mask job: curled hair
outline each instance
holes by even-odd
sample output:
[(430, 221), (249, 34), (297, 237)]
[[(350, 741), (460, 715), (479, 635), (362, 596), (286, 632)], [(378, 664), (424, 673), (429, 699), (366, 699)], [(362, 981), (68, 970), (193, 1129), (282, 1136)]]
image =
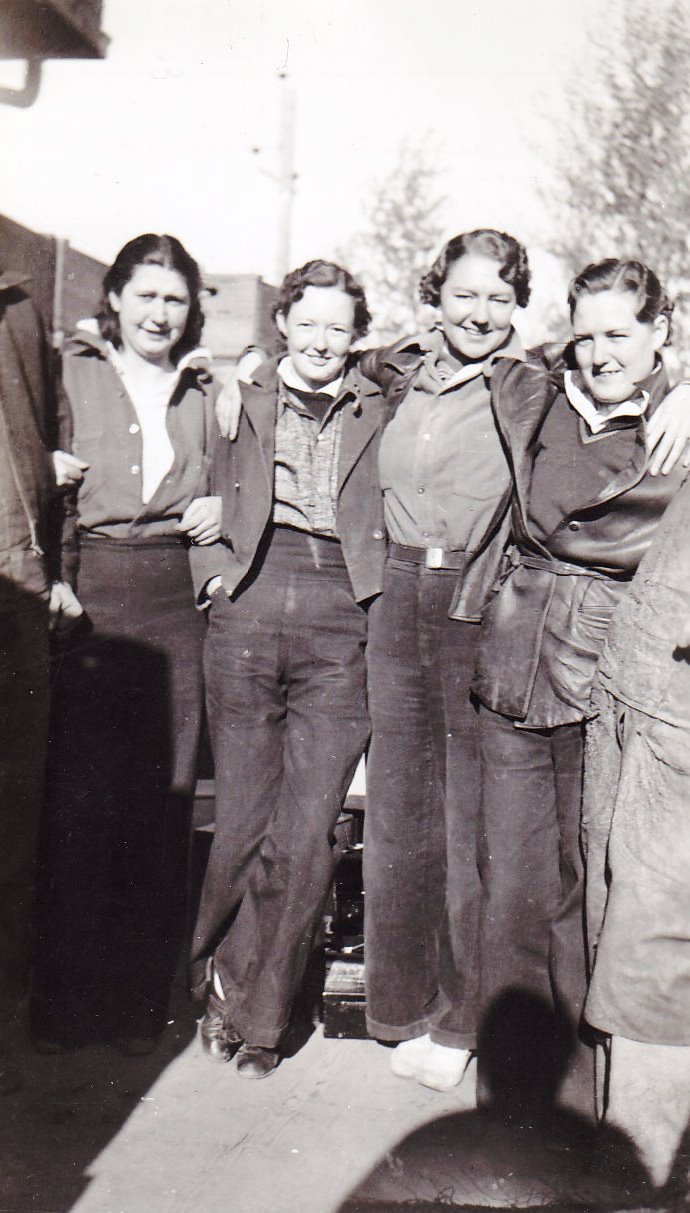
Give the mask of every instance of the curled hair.
[(439, 306), (441, 288), (452, 266), (466, 254), (476, 254), (491, 258), (499, 263), (499, 276), (514, 289), (517, 305), (523, 307), (527, 305), (530, 295), (530, 273), (526, 248), (511, 235), (492, 229), (479, 229), (457, 235), (447, 242), (429, 270), (422, 278), (419, 285), (419, 294), (422, 302), (434, 306)]
[(198, 264), (174, 236), (147, 233), (133, 239), (123, 246), (103, 278), (101, 303), (97, 318), (101, 335), (119, 349), (122, 344), (119, 315), (111, 306), (108, 296), (111, 292), (118, 296), (133, 276), (138, 266), (155, 265), (178, 272), (186, 283), (190, 299), (190, 306), (184, 333), (174, 348), (172, 359), (176, 362), (199, 344), (204, 322), (204, 317), (200, 301), (202, 282)]
[(591, 263), (572, 279), (568, 292), (568, 303), (571, 322), (579, 299), (584, 294), (595, 294), (608, 290), (632, 293), (636, 300), (635, 318), (642, 323), (651, 323), (659, 316), (664, 316), (668, 324), (668, 333), (665, 344), (671, 343), (673, 303), (654, 272), (642, 262), (632, 259), (609, 258), (596, 263)]
[(313, 259), (287, 274), (282, 282), (278, 299), (273, 308), (274, 319), (280, 312), (286, 318), (292, 305), (300, 300), (309, 286), (320, 287), (336, 287), (352, 297), (354, 304), (354, 330), (357, 338), (363, 337), (368, 331), (371, 322), (371, 318), (363, 288), (347, 270), (332, 262), (320, 259)]

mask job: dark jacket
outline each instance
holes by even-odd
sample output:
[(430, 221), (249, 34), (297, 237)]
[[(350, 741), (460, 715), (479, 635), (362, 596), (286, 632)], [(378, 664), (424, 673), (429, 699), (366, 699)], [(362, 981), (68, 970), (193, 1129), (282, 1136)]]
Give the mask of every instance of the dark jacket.
[[(510, 513), (512, 549), (504, 556), (506, 519), (496, 522), (491, 561), (499, 572), (487, 599), (486, 569), (471, 561), (451, 612), (456, 619), (483, 619), (474, 691), (483, 702), (494, 710), (535, 727), (549, 727), (582, 719), (586, 712), (596, 662), (613, 611), (649, 544), (664, 510), (685, 474), (680, 467), (668, 476), (651, 477), (647, 472), (649, 456), (645, 421), (639, 420), (631, 460), (592, 500), (586, 499), (560, 520), (551, 537), (541, 543), (530, 531), (528, 514), (532, 474), (540, 427), (562, 388), (562, 371), (550, 371), (541, 363), (502, 362), (493, 378), (494, 405), (501, 435), (508, 451), (514, 480)], [(663, 371), (656, 377), (649, 409), (653, 409), (669, 388)]]
[[(272, 518), (276, 413), (278, 396), (277, 359), (258, 367), (252, 385), (241, 384), (242, 411), (236, 440), (219, 439), (212, 474), (212, 491), (223, 497), (222, 544), (191, 548), (191, 564), (197, 598), (211, 578), (221, 574), (226, 592), (233, 594), (252, 567), (261, 539)], [(378, 476), (378, 449), (382, 417), (382, 400), (379, 390), (354, 366), (347, 372), (340, 395), (344, 410), (339, 466), (336, 526), (356, 600), (364, 601), (381, 591), (385, 548), (382, 496)]]
[(0, 438), (7, 450), (22, 513), (30, 535), (31, 551), (27, 558), (40, 568), (42, 582), (46, 588), (50, 578), (59, 576), (58, 544), (52, 542), (51, 511), (56, 488), (51, 452), (56, 443), (57, 419), (50, 353), (40, 319), (25, 290), (26, 276), (12, 272), (0, 274)]

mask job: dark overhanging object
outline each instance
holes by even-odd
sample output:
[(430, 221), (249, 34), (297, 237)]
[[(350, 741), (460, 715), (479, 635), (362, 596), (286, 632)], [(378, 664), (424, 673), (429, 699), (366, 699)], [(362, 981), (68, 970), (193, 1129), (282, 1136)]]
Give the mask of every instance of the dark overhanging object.
[(108, 40), (101, 27), (102, 0), (0, 0), (0, 59), (40, 60), (52, 58), (101, 58), (105, 56)]

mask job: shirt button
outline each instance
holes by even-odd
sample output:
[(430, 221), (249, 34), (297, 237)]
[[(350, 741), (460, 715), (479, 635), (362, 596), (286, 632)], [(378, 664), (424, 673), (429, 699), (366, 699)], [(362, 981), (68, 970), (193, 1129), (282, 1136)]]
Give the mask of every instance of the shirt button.
[(571, 521), (568, 525), (569, 529), (575, 532), (580, 530), (580, 523), (576, 521)]
[(140, 426), (136, 423), (131, 423), (129, 427), (129, 433), (133, 435), (137, 434), (140, 430)]
[(417, 490), (417, 491), (419, 495), (423, 495), (425, 491), (424, 487), (419, 487)]
[(372, 538), (379, 540), (383, 539), (384, 535), (382, 531), (376, 528), (372, 533)]
[(135, 464), (133, 465), (132, 465), (130, 470), (133, 475), (137, 475), (140, 471), (141, 470), (139, 465)]
[(423, 440), (426, 441), (430, 441), (431, 437), (431, 433), (426, 433), (422, 435)]

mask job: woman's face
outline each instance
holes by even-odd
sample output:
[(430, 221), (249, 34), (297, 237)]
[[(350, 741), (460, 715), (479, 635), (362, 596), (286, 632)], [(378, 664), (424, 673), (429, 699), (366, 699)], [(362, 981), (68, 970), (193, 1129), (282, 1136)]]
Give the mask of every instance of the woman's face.
[(466, 253), (452, 264), (440, 289), (440, 302), (443, 331), (451, 349), (467, 361), (483, 360), (506, 341), (509, 335), (516, 299), (514, 288), (500, 277), (501, 262), (479, 253)]
[(635, 293), (617, 290), (605, 290), (595, 294), (582, 294), (577, 302), (572, 320), (575, 355), (586, 385), (594, 399), (605, 404), (620, 403), (634, 394), (638, 384), (652, 372), (657, 352), (663, 347), (668, 333), (668, 322), (664, 316), (658, 316), (651, 322), (641, 322), (636, 317), (638, 305)]
[(286, 339), (288, 352), (294, 368), (303, 380), (315, 391), (338, 378), (341, 374), (355, 337), (354, 321), (355, 301), (349, 294), (338, 287), (325, 287), (307, 286), (302, 297), (291, 305), (287, 314), (278, 313), (276, 319), (279, 330)]
[(144, 264), (136, 266), (132, 275), (118, 296), (114, 291), (109, 294), (110, 305), (118, 315), (123, 346), (147, 361), (158, 364), (168, 364), (173, 349), (184, 334), (190, 309), (190, 294), (185, 279), (178, 271), (157, 265)]

